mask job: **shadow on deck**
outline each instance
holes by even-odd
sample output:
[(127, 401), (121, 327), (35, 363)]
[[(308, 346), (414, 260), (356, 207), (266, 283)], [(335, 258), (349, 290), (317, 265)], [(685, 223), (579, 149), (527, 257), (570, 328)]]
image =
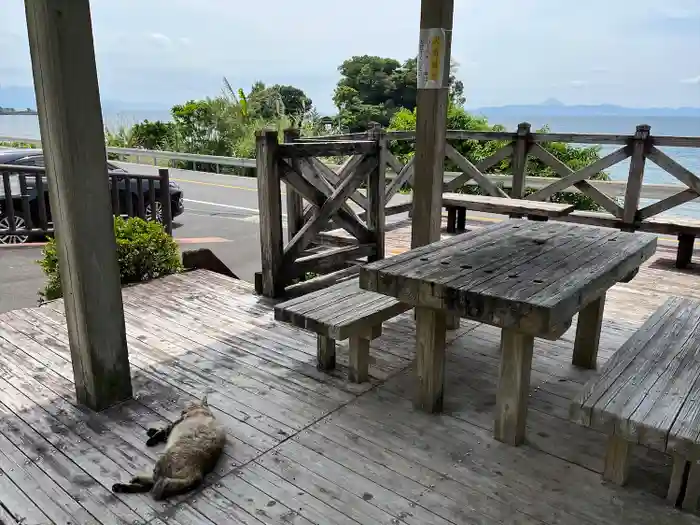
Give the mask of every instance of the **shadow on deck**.
[[(372, 342), (371, 384), (355, 385), (346, 382), (347, 346), (338, 346), (338, 370), (331, 376), (315, 368), (315, 339), (312, 334), (274, 321), (270, 302), (253, 295), (250, 285), (201, 270), (124, 289), (124, 298), (135, 399), (97, 415), (76, 406), (62, 302), (0, 314), (0, 523), (96, 523), (213, 524), (227, 523), (368, 524), (542, 524), (700, 524), (700, 518), (668, 508), (663, 500), (671, 469), (669, 457), (637, 448), (629, 486), (621, 488), (601, 482), (605, 437), (567, 421), (569, 402), (595, 372), (579, 370), (570, 364), (575, 326), (558, 342), (536, 340), (527, 444), (516, 449), (491, 438), (499, 355), (498, 330), (468, 321), (449, 336), (445, 413), (434, 417), (412, 411), (413, 320), (410, 313), (386, 323), (382, 338)], [(231, 438), (216, 473), (199, 492), (161, 505), (146, 495), (112, 495), (109, 486), (151, 466), (159, 450), (145, 447), (145, 428), (177, 417), (183, 402), (206, 393)], [(600, 350), (600, 362), (607, 359), (669, 294), (700, 296), (697, 271), (672, 271), (673, 250), (661, 248), (633, 282), (616, 286), (609, 294)]]

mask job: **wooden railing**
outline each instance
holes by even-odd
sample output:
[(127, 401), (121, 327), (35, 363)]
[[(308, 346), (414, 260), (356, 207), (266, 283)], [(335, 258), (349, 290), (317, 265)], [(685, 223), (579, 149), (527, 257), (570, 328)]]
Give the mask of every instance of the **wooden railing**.
[[(51, 214), (49, 195), (49, 184), (44, 168), (38, 167), (7, 165), (0, 165), (0, 244), (10, 244), (23, 243), (33, 238), (41, 239), (54, 233), (54, 226)], [(168, 169), (160, 169), (158, 175), (109, 172), (112, 214), (127, 217), (137, 216), (147, 220), (155, 220), (163, 223), (167, 232), (172, 235), (172, 212), (170, 190), (170, 178)]]
[[(700, 137), (652, 136), (649, 125), (639, 125), (633, 135), (615, 134), (533, 133), (529, 123), (521, 123), (516, 132), (484, 131), (447, 131), (446, 155), (462, 172), (456, 176), (444, 181), (444, 191), (454, 191), (467, 184), (478, 185), (487, 195), (545, 201), (560, 193), (583, 193), (602, 209), (630, 226), (682, 205), (700, 197), (700, 177), (659, 149), (663, 147), (696, 148), (700, 158)], [(550, 142), (611, 146), (616, 144), (621, 147), (575, 172), (541, 145)], [(488, 157), (475, 164), (458, 152), (450, 142), (466, 140), (506, 142), (503, 146)], [(397, 175), (386, 188), (386, 202), (405, 184), (411, 183), (414, 175), (414, 157), (404, 165), (390, 153), (384, 152), (387, 164)], [(643, 186), (647, 159), (683, 184), (658, 184)], [(590, 180), (596, 175), (626, 160), (630, 158), (628, 178), (625, 182)], [(536, 158), (554, 171), (558, 178), (529, 177), (527, 171), (528, 158)], [(383, 135), (386, 141), (415, 141), (415, 132), (388, 132)], [(486, 173), (505, 159), (510, 159), (510, 173)], [(337, 140), (357, 140), (367, 135), (366, 132), (332, 137)], [(661, 199), (640, 208), (640, 200), (645, 197)], [(507, 193), (499, 186), (499, 182), (511, 190)], [(320, 137), (314, 140), (327, 140), (331, 137)], [(624, 203), (619, 204), (620, 192)], [(528, 194), (527, 189), (536, 190)]]
[[(318, 141), (301, 140), (293, 130), (286, 133), (284, 143), (278, 143), (277, 131), (270, 131), (259, 135), (257, 139), (257, 172), (260, 221), (262, 272), (256, 275), (256, 289), (265, 296), (276, 297), (307, 291), (344, 277), (357, 270), (357, 262), (363, 259), (370, 261), (384, 257), (384, 198), (385, 186), (383, 133), (371, 134), (360, 140)], [(315, 244), (316, 236), (332, 223), (352, 235), (353, 243), (330, 249)], [(281, 186), (282, 181), (286, 187), (288, 238), (284, 244), (282, 225)], [(322, 162), (318, 158), (347, 155), (348, 159), (336, 172)], [(363, 210), (359, 215), (349, 203), (353, 202)], [(326, 275), (305, 281), (309, 274)], [(358, 191), (362, 185), (367, 185), (364, 193)]]

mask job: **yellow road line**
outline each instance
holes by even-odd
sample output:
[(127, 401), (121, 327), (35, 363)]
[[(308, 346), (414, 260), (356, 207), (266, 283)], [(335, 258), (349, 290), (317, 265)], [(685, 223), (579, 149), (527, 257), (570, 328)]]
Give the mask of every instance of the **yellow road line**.
[[(177, 182), (182, 182), (201, 185), (216, 187), (254, 192), (258, 191), (256, 187), (248, 187), (233, 185), (214, 183), (194, 180), (188, 179), (175, 178), (171, 178), (172, 181)], [(281, 195), (285, 196), (285, 192), (281, 192)]]

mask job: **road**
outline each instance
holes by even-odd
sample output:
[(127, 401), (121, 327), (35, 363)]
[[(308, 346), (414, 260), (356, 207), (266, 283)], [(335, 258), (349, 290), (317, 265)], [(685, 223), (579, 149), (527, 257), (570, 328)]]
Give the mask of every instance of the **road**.
[[(241, 278), (252, 282), (254, 273), (260, 269), (260, 253), (258, 221), (257, 183), (255, 178), (221, 175), (172, 169), (170, 178), (182, 187), (185, 197), (185, 212), (174, 220), (174, 235), (183, 250), (205, 247), (212, 249), (223, 262)], [(0, 312), (12, 309), (35, 305), (38, 299), (37, 292), (43, 285), (44, 279), (40, 267), (34, 262), (41, 257), (41, 248), (34, 247), (0, 248)], [(145, 165), (123, 164), (125, 168), (134, 173), (156, 173), (156, 167)]]

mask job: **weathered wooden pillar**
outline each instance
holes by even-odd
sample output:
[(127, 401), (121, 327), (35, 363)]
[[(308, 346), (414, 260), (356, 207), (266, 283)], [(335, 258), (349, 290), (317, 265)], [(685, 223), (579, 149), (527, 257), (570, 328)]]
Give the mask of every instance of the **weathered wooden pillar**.
[(50, 191), (52, 214), (55, 225), (69, 339), (78, 401), (94, 410), (101, 410), (131, 397), (132, 393), (121, 289), (107, 174), (106, 152), (93, 42), (89, 0), (25, 0), (28, 32), (41, 134)]
[(629, 173), (625, 196), (623, 218), (623, 223), (627, 229), (633, 229), (638, 209), (642, 188), (646, 159), (646, 155), (650, 133), (650, 125), (642, 125), (636, 126), (636, 131), (631, 145), (632, 149), (632, 155), (630, 161)]
[[(412, 247), (416, 248), (439, 240), (441, 225), (443, 176), (444, 171), (447, 110), (449, 94), (449, 74), (454, 7), (454, 0), (421, 0), (421, 7), (417, 110), (415, 167), (413, 188)], [(444, 376), (446, 316), (444, 311), (416, 308), (416, 391), (414, 401), (414, 407), (429, 412), (438, 411), (442, 409)]]
[(376, 251), (374, 255), (368, 259), (371, 262), (385, 258), (385, 214), (386, 168), (386, 150), (387, 146), (385, 133), (380, 127), (376, 126), (368, 131), (368, 139), (376, 142), (378, 162), (377, 168), (371, 171), (368, 177), (367, 194), (368, 207), (366, 216), (368, 229), (375, 234)]
[(278, 164), (278, 142), (277, 131), (267, 130), (257, 134), (256, 145), (256, 161), (260, 224), (261, 260), (262, 267), (261, 278), (261, 293), (267, 297), (279, 297), (283, 292), (283, 286), (280, 281), (283, 256), (283, 238), (280, 179), (280, 170)]
[[(287, 225), (287, 238), (289, 243), (301, 228), (304, 222), (303, 200), (300, 194), (296, 192), (291, 184), (286, 184), (286, 203)], [(296, 129), (287, 129), (284, 133), (284, 143), (291, 143), (299, 139), (301, 133)], [(297, 163), (294, 159), (291, 161)]]

